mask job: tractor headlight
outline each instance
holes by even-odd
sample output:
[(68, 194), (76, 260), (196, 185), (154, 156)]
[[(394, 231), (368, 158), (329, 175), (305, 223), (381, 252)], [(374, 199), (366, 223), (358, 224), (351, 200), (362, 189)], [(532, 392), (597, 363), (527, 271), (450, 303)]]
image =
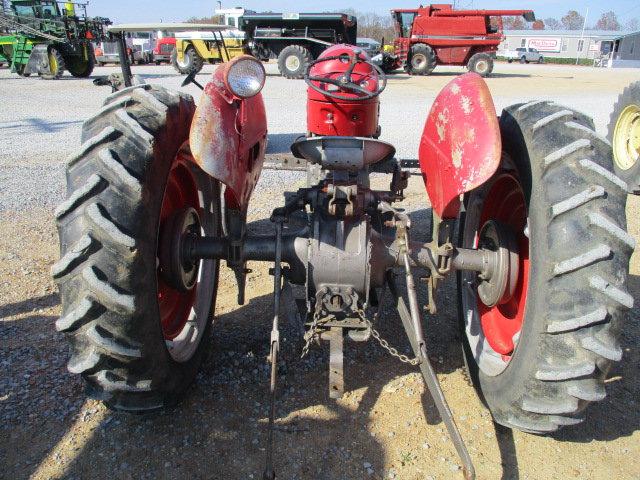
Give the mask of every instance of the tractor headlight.
[(227, 85), (234, 95), (243, 98), (247, 98), (255, 96), (260, 92), (264, 85), (266, 77), (266, 73), (264, 67), (260, 61), (248, 55), (244, 55), (233, 60), (229, 63), (225, 80)]

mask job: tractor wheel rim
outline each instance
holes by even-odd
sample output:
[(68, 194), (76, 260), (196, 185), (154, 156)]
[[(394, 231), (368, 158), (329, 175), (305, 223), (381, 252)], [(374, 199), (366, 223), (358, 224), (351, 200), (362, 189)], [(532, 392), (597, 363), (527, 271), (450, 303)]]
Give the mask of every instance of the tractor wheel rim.
[(412, 58), (411, 62), (413, 67), (416, 68), (421, 68), (426, 62), (426, 57), (422, 54), (417, 54), (412, 57)]
[(186, 51), (183, 56), (182, 61), (178, 56), (177, 61), (178, 65), (182, 68), (187, 68), (189, 67), (191, 62), (189, 56)]
[(484, 60), (481, 60), (476, 63), (476, 71), (480, 73), (484, 73), (486, 72), (488, 67), (488, 63)]
[(296, 55), (291, 55), (286, 58), (285, 63), (287, 70), (292, 71), (296, 71), (300, 68), (300, 64), (301, 64), (300, 60)]
[(628, 170), (634, 166), (638, 161), (640, 157), (640, 105), (632, 104), (624, 108), (619, 116), (614, 129), (613, 140), (614, 160), (619, 169), (624, 170)]
[[(193, 325), (191, 321), (194, 317), (194, 307), (198, 294), (198, 283), (190, 290), (183, 292), (174, 289), (164, 281), (158, 267), (157, 274), (157, 296), (163, 336), (173, 357), (177, 359), (185, 356), (185, 349), (188, 353), (190, 345), (198, 342), (193, 342), (193, 328), (202, 329), (197, 325)], [(166, 183), (160, 215), (159, 226), (159, 233), (173, 213), (190, 207), (199, 211), (203, 210), (199, 198), (197, 182), (193, 174), (187, 159), (178, 157), (171, 167)], [(198, 277), (203, 273), (199, 270)]]
[(519, 179), (511, 173), (503, 173), (495, 178), (484, 194), (476, 198), (474, 204), (470, 204), (467, 213), (464, 237), (465, 246), (478, 247), (479, 233), (487, 221), (496, 220), (511, 227), (515, 235), (519, 251), (519, 270), (517, 282), (513, 296), (504, 303), (489, 307), (483, 304), (477, 293), (476, 274), (468, 273), (463, 276), (463, 304), (467, 333), (475, 359), (482, 371), (488, 375), (498, 375), (507, 367), (515, 353), (523, 327), (529, 280), (529, 240), (525, 231), (527, 227), (527, 209), (525, 196)]
[(49, 68), (52, 75), (56, 75), (58, 71), (59, 66), (58, 63), (56, 56), (53, 52), (50, 52), (48, 56), (49, 58)]

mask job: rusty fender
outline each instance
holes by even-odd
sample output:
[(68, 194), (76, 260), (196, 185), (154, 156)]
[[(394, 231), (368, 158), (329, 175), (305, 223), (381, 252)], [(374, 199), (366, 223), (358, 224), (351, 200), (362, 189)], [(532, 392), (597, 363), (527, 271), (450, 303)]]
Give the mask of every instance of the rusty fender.
[(490, 92), (483, 78), (474, 73), (467, 73), (456, 78), (444, 87), (434, 102), (424, 127), (419, 150), (419, 162), (428, 195), (434, 210), (440, 218), (456, 218), (460, 207), (460, 195), (465, 193), (481, 185), (493, 176), (499, 165), (501, 156), (501, 140), (498, 120)]
[(215, 72), (211, 81), (206, 85), (193, 119), (190, 134), (190, 145), (194, 160), (206, 173), (226, 185), (225, 198), (228, 207), (246, 212), (250, 197), (259, 178), (263, 165), (266, 146), (267, 130), (265, 109), (261, 93), (245, 99), (234, 96), (225, 85), (223, 78), (225, 68), (221, 67)]

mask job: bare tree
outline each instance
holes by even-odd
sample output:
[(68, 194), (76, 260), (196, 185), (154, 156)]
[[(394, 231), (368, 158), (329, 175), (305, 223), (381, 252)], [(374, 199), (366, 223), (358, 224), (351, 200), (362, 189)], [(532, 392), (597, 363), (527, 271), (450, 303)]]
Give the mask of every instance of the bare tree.
[(384, 39), (385, 43), (392, 43), (395, 36), (395, 31), (393, 21), (390, 15), (388, 16), (381, 16), (372, 12), (359, 12), (351, 8), (349, 8), (340, 10), (340, 13), (356, 16), (358, 23), (358, 37), (364, 37), (371, 38), (378, 41)]
[(551, 17), (544, 19), (545, 28), (549, 30), (560, 30), (562, 27), (562, 23), (555, 18)]
[(532, 27), (533, 30), (544, 30), (545, 28), (545, 24), (543, 20), (537, 20), (533, 22)]
[(632, 31), (636, 32), (636, 31), (640, 30), (640, 20), (637, 18), (633, 18), (624, 23), (624, 30)]
[(566, 29), (571, 30), (579, 30), (583, 27), (584, 21), (584, 17), (575, 10), (570, 10), (561, 20), (562, 24)]
[(505, 30), (521, 30), (526, 29), (526, 24), (523, 18), (519, 16), (504, 16), (503, 19), (503, 26)]
[(594, 28), (601, 30), (607, 30), (618, 31), (621, 27), (616, 15), (614, 11), (609, 11), (602, 14), (602, 15), (596, 24)]

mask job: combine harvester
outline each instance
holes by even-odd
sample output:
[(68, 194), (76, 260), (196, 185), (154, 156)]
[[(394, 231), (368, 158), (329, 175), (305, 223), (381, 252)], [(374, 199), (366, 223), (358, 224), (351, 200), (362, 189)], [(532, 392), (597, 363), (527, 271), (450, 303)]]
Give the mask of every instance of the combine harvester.
[(106, 37), (105, 27), (112, 23), (107, 19), (99, 17), (89, 18), (86, 14), (86, 4), (70, 2), (59, 2), (48, 0), (10, 0), (10, 13), (0, 13), (0, 27), (8, 33), (0, 37), (0, 62), (7, 62), (15, 73), (25, 77), (36, 73), (44, 79), (59, 79), (66, 69), (75, 77), (89, 77), (94, 69), (95, 59), (91, 41), (100, 41)]
[[(305, 69), (307, 115), (290, 129), (309, 133), (293, 141), (290, 152), (309, 169), (307, 186), (289, 194), (272, 213), (273, 234), (257, 235), (247, 229), (249, 202), (264, 165), (267, 136), (267, 114), (261, 93), (267, 77), (262, 62), (251, 55), (239, 56), (219, 67), (204, 88), (197, 106), (190, 95), (147, 84), (131, 86), (130, 71), (123, 67), (124, 88), (107, 98), (102, 109), (82, 125), (82, 144), (67, 164), (67, 198), (55, 211), (62, 255), (51, 271), (61, 293), (62, 314), (55, 325), (72, 342), (68, 370), (83, 377), (89, 393), (117, 410), (141, 412), (175, 405), (193, 381), (210, 343), (221, 260), (234, 272), (239, 304), (244, 304), (248, 261), (271, 262), (274, 288), (271, 332), (264, 337), (271, 365), (269, 427), (263, 480), (274, 480), (274, 427), (280, 345), (281, 304), (301, 306), (301, 316), (291, 315), (304, 342), (302, 356), (322, 340), (329, 343), (328, 396), (339, 399), (350, 384), (344, 377), (344, 351), (358, 342), (377, 341), (391, 356), (419, 370), (460, 457), (466, 479), (474, 478), (474, 467), (431, 364), (424, 329), (434, 327), (424, 315), (437, 313), (437, 293), (447, 276), (457, 275), (460, 343), (474, 386), (497, 422), (509, 428), (542, 434), (582, 422), (587, 404), (605, 398), (605, 379), (611, 366), (623, 356), (619, 341), (633, 298), (627, 290), (627, 271), (635, 240), (625, 231), (626, 184), (613, 173), (611, 145), (594, 131), (592, 119), (573, 109), (537, 99), (505, 108), (498, 117), (486, 82), (474, 72), (456, 77), (437, 95), (427, 119), (407, 119), (407, 125), (424, 124), (417, 157), (433, 214), (431, 233), (417, 231), (401, 206), (409, 178), (392, 145), (380, 139), (380, 99), (387, 77), (357, 46), (336, 44), (323, 52)], [(383, 315), (385, 305), (395, 307), (413, 353), (407, 356), (380, 336), (380, 325), (396, 318)], [(123, 34), (137, 27), (114, 27), (124, 66), (127, 62)], [(372, 189), (370, 175), (387, 174), (388, 188)], [(226, 26), (203, 26), (207, 30), (220, 33)], [(281, 454), (291, 455), (291, 444)]]
[[(411, 75), (430, 75), (438, 65), (455, 65), (466, 66), (469, 71), (477, 73), (484, 77), (491, 74), (496, 51), (503, 40), (502, 16), (522, 16), (529, 22), (535, 21), (535, 16), (532, 10), (456, 10), (449, 4), (434, 4), (414, 9), (395, 9), (391, 11), (395, 26), (396, 34), (393, 53), (384, 53), (374, 60), (387, 72), (402, 68)], [(491, 17), (495, 17), (495, 24), (491, 22)]]

